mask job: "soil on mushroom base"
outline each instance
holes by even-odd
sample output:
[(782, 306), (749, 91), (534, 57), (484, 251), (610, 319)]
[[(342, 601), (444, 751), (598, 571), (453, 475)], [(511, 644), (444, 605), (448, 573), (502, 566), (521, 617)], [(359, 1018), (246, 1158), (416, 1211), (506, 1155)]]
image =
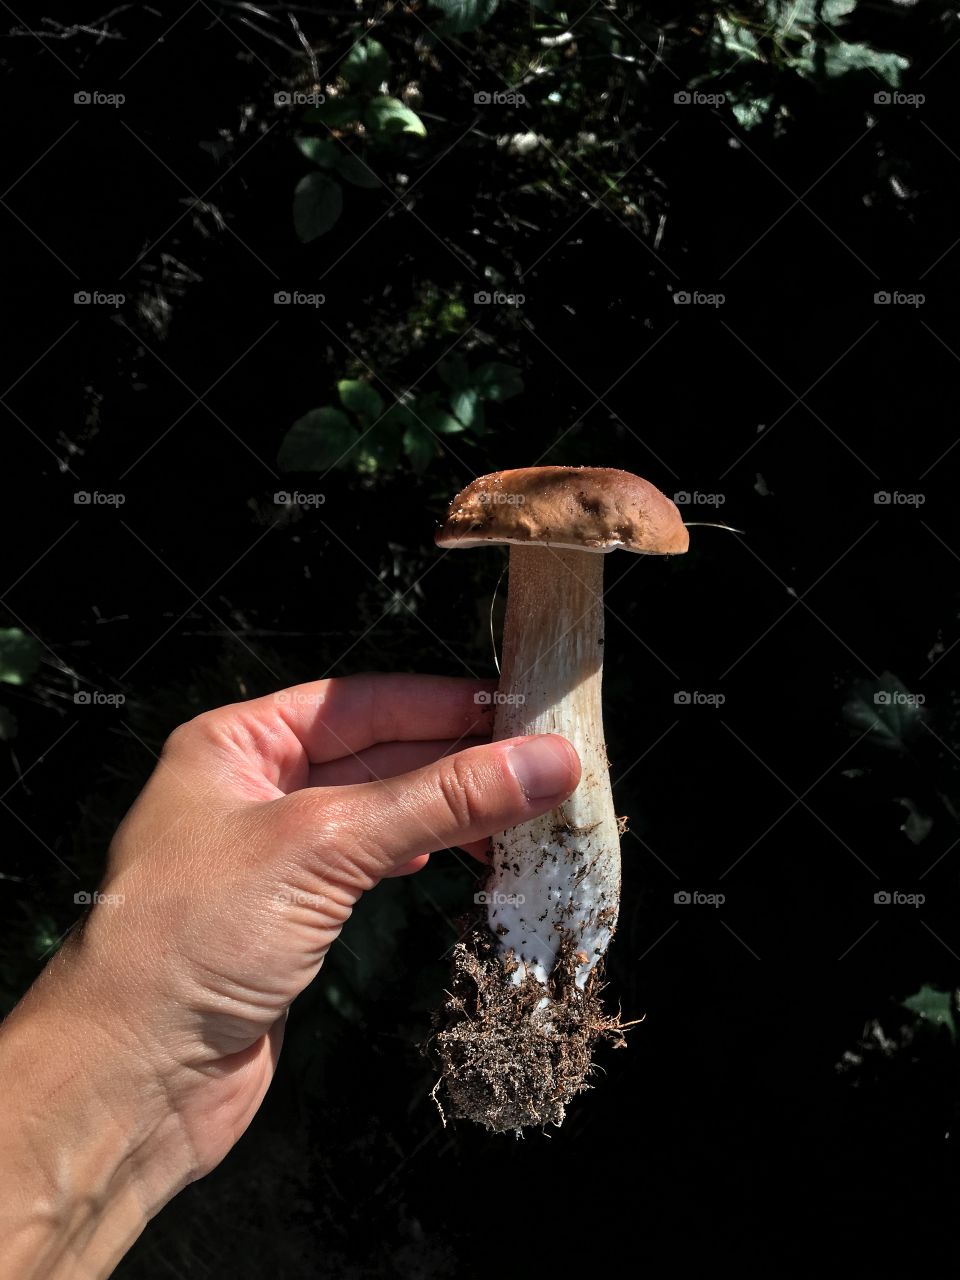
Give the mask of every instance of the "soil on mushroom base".
[[(527, 1126), (561, 1125), (569, 1102), (588, 1085), (593, 1069), (593, 1051), (599, 1038), (609, 1038), (617, 1048), (625, 1045), (622, 1021), (604, 1013), (598, 996), (603, 986), (599, 964), (581, 991), (574, 980), (579, 960), (571, 943), (562, 949), (547, 988), (530, 976), (517, 985), (511, 979), (512, 966), (501, 957), (488, 930), (480, 925), (455, 947), (451, 990), (435, 1019), (437, 1030), (430, 1045), (440, 1057), (443, 1088), (453, 1116), (479, 1122), (494, 1132), (511, 1132)], [(550, 1002), (540, 1009), (545, 994)]]

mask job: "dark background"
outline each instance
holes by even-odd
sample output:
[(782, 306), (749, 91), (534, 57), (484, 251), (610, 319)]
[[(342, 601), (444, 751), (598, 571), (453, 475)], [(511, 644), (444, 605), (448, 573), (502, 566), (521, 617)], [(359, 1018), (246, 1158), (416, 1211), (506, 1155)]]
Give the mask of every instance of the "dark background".
[[(606, 720), (618, 812), (629, 814), (621, 924), (609, 961), (609, 1001), (642, 1022), (557, 1131), (516, 1141), (438, 1122), (432, 1065), (420, 1054), (477, 870), (454, 852), (364, 900), (291, 1022), (278, 1076), (264, 1109), (228, 1161), (159, 1216), (117, 1273), (124, 1276), (514, 1276), (583, 1262), (619, 1271), (660, 1256), (790, 1271), (804, 1242), (826, 1239), (882, 1274), (886, 1249), (901, 1243), (917, 1262), (950, 1258), (957, 1188), (955, 990), (960, 983), (957, 579), (958, 159), (956, 16), (940, 4), (667, 5), (265, 5), (155, 2), (104, 9), (75, 3), (2, 19), (5, 441), (2, 733), (0, 996), (9, 1009), (82, 910), (73, 895), (95, 888), (110, 837), (170, 729), (199, 710), (324, 675), (373, 670), (492, 673), (488, 608), (505, 559), (497, 550), (442, 555), (431, 539), (448, 499), (477, 473), (535, 463), (622, 466), (673, 494), (709, 495), (682, 512), (743, 531), (692, 528), (690, 554), (668, 562), (614, 555), (607, 562)], [(343, 60), (367, 36), (389, 55), (385, 91), (417, 113), (426, 136), (330, 123), (273, 100), (278, 91), (349, 95)], [(294, 186), (316, 167), (293, 143), (299, 133), (349, 148), (381, 181), (343, 187), (343, 213), (321, 236), (298, 237), (291, 212)], [(288, 473), (277, 457), (292, 422), (336, 399), (344, 377), (407, 405), (346, 450), (328, 418), (311, 436), (312, 464)], [(505, 382), (455, 435), (426, 431), (449, 386), (490, 364)], [(274, 305), (277, 290), (324, 293), (320, 307)], [(320, 507), (278, 506), (279, 490), (324, 495)], [(80, 290), (124, 294), (122, 305), (75, 305)], [(675, 893), (723, 893), (721, 907), (676, 904)], [(79, 91), (125, 94), (122, 106), (74, 103)], [(675, 304), (677, 291), (724, 295), (722, 305)], [(877, 291), (924, 295), (921, 305), (874, 303)], [(76, 503), (77, 492), (124, 495), (123, 506)], [(521, 306), (474, 301), (493, 289), (524, 296)], [(892, 891), (925, 896), (920, 907), (875, 902)], [(724, 102), (677, 104), (674, 94), (697, 91)], [(474, 101), (513, 88), (523, 104)], [(715, 696), (712, 704), (674, 701), (681, 691)]]

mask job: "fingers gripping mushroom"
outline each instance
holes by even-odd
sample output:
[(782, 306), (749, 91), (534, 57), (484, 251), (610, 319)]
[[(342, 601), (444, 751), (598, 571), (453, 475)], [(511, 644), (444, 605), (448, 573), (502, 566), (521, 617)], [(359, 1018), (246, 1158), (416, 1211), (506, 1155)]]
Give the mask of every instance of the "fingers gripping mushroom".
[(488, 927), (456, 947), (454, 982), (437, 1037), (447, 1091), (455, 1111), (499, 1131), (562, 1121), (566, 1104), (585, 1084), (597, 1035), (616, 1030), (617, 1022), (603, 1016), (596, 994), (602, 958), (614, 933), (620, 898), (619, 828), (614, 809), (602, 724), (603, 554), (619, 548), (651, 555), (686, 552), (688, 533), (674, 504), (648, 482), (627, 472), (604, 468), (543, 467), (500, 472), (476, 479), (455, 498), (436, 540), (440, 547), (463, 548), (499, 543), (511, 545), (501, 679), (493, 725), (496, 740), (532, 733), (559, 733), (573, 743), (580, 756), (583, 777), (575, 793), (557, 810), (494, 837), (491, 875), (485, 889)]

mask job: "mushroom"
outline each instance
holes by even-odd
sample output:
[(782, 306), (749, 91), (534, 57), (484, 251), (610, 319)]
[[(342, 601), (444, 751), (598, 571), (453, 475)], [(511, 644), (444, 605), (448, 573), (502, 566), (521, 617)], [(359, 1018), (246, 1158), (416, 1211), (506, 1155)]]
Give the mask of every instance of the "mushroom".
[(612, 468), (534, 467), (500, 472), (478, 478), (456, 496), (436, 537), (437, 546), (454, 549), (501, 543), (511, 545), (500, 688), (495, 696), (494, 739), (542, 733), (562, 734), (577, 748), (583, 770), (578, 788), (558, 809), (493, 837), (491, 874), (481, 897), (487, 908), (487, 930), (479, 929), (455, 948), (453, 986), (437, 1036), (446, 1087), (455, 1111), (499, 1132), (563, 1120), (566, 1103), (585, 1085), (597, 1036), (616, 1033), (620, 1023), (604, 1016), (597, 998), (603, 957), (615, 930), (620, 898), (619, 824), (614, 809), (602, 723), (601, 686), (604, 635), (602, 554), (620, 548), (649, 555), (685, 553), (689, 536), (675, 505), (648, 481)]

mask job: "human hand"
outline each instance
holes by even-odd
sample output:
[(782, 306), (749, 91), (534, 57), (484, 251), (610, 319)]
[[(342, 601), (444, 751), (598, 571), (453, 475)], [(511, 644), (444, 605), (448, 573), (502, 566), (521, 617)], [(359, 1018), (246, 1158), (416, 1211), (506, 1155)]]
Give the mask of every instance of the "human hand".
[[(49, 1250), (39, 1275), (105, 1275), (149, 1217), (181, 1187), (214, 1167), (248, 1126), (273, 1076), (288, 1006), (316, 974), (358, 898), (385, 876), (419, 870), (432, 852), (456, 845), (481, 849), (489, 835), (556, 807), (575, 787), (580, 777), (576, 752), (563, 738), (549, 736), (488, 743), (491, 704), (476, 704), (475, 694), (494, 685), (440, 677), (365, 676), (318, 682), (204, 714), (173, 732), (147, 785), (115, 834), (98, 903), (0, 1030), (0, 1082), (7, 1098), (24, 1086), (37, 1105), (0, 1123), (0, 1149), (27, 1150), (6, 1236), (25, 1259), (25, 1240)], [(60, 1219), (52, 1239), (42, 1204), (55, 1199)], [(25, 1172), (39, 1154), (42, 1185)]]

